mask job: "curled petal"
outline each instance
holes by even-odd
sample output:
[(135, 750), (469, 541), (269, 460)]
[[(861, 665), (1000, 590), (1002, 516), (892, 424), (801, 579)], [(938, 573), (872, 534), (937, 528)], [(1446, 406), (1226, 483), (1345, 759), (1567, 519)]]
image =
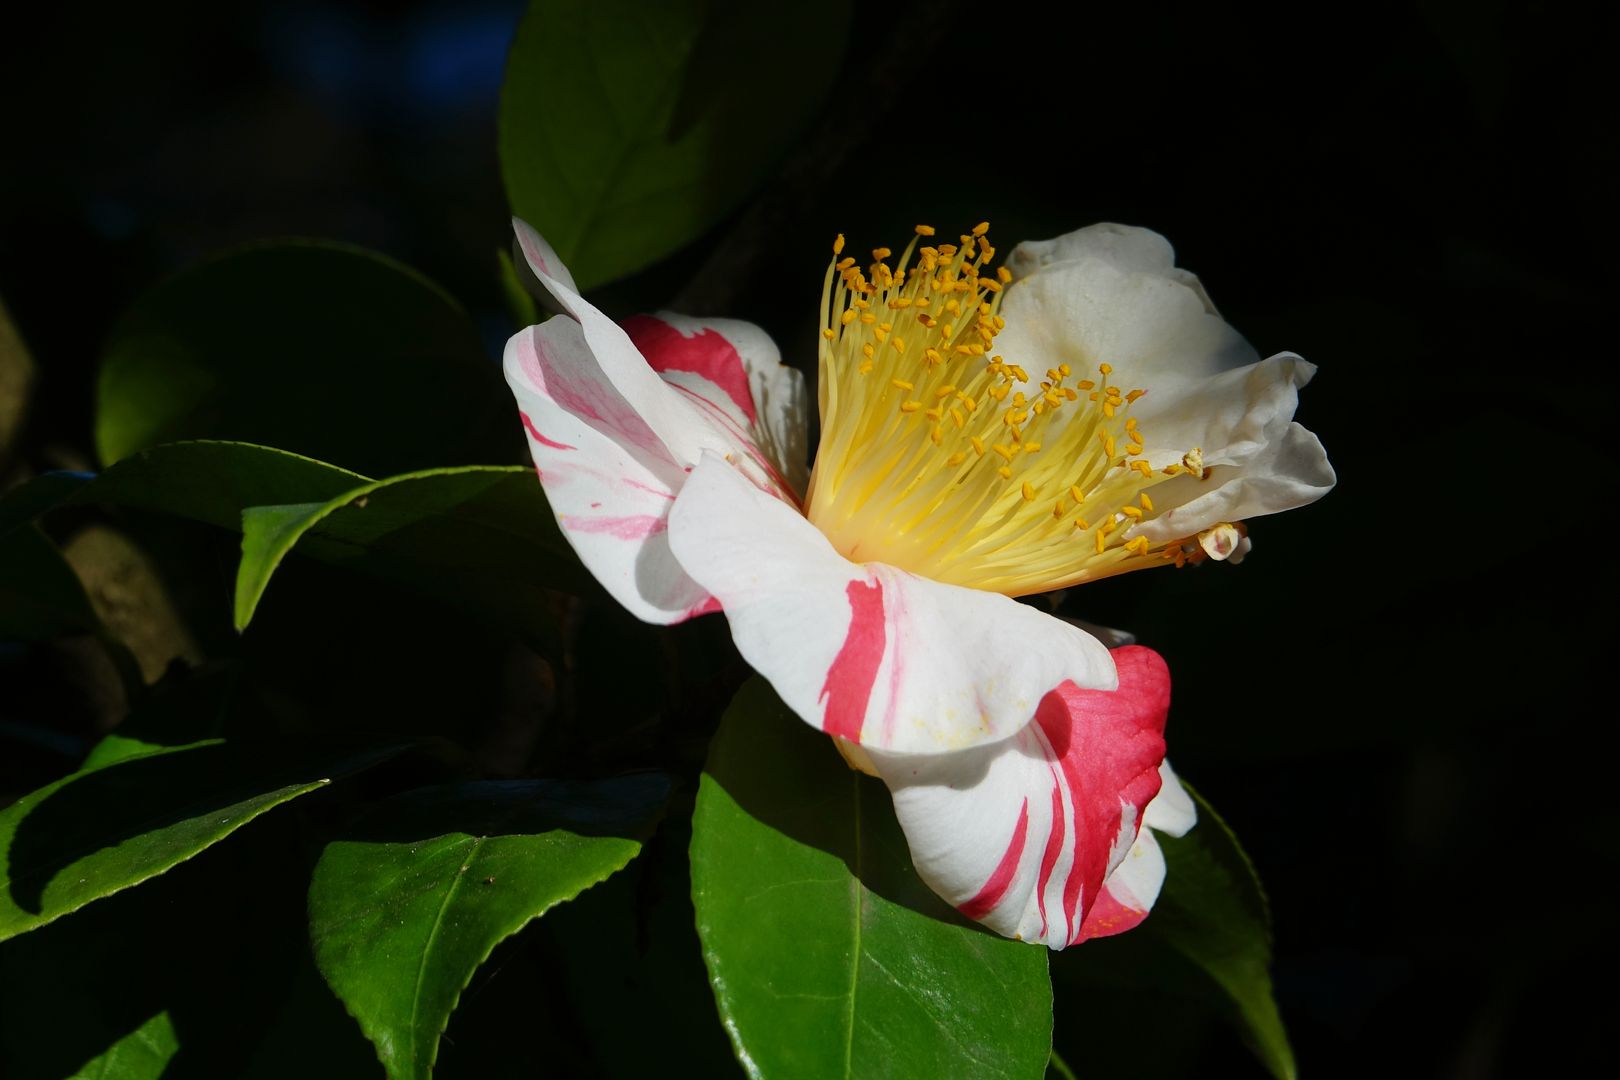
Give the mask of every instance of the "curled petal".
[(587, 568), (617, 601), (642, 620), (668, 625), (712, 607), (710, 595), (688, 577), (670, 553), (667, 532), (669, 511), (687, 472), (610, 385), (594, 362), (579, 325), (570, 319), (556, 318), (512, 336), (505, 349), (504, 371), (515, 396), (539, 476), (562, 531)]
[(771, 682), (784, 702), (812, 726), (866, 747), (917, 755), (961, 750), (1006, 739), (1028, 725), (1045, 691), (1061, 684), (1108, 688), (1115, 684), (1108, 650), (1085, 632), (1001, 595), (930, 581), (879, 563), (854, 564), (835, 551), (823, 535), (794, 509), (755, 486), (724, 461), (708, 454), (683, 486), (671, 515), (670, 545), (685, 571), (722, 604), (741, 655)]
[(1132, 861), (1140, 824), (1161, 786), (1162, 735), (1169, 699), (1169, 675), (1161, 658), (1151, 650), (1133, 645), (1114, 651), (1119, 683), (1115, 692), (1088, 690), (1066, 684), (1044, 697), (1032, 723), (1006, 742), (960, 754), (911, 757), (869, 751), (869, 762), (889, 787), (918, 872), (934, 890), (968, 916), (1005, 935), (1061, 948), (1088, 937), (1088, 920), (1117, 914), (1112, 907), (1138, 904), (1149, 890), (1135, 869), (1126, 872), (1115, 895), (1103, 889)]

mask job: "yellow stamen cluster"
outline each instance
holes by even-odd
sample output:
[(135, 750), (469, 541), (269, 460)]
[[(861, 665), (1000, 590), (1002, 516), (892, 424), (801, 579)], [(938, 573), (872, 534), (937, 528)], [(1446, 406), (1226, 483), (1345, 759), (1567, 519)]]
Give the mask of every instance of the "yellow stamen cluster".
[(843, 254), (844, 238), (839, 236), (823, 290), (819, 385), (822, 433), (806, 505), (809, 518), (851, 560), (885, 562), (927, 577), (1016, 596), (1049, 590), (1138, 568), (1189, 560), (1185, 544), (1155, 545), (1131, 529), (1156, 513), (1149, 489), (1177, 475), (1205, 473), (1196, 451), (1155, 470), (1146, 459), (1143, 432), (1128, 410), (1147, 391), (1121, 388), (1106, 361), (1082, 378), (1063, 362), (1038, 379), (994, 351), (995, 338), (1007, 325), (998, 313), (1010, 273), (989, 268), (995, 253), (985, 223), (951, 243), (918, 244), (935, 230), (923, 225), (891, 270), (889, 248), (877, 248), (866, 268)]

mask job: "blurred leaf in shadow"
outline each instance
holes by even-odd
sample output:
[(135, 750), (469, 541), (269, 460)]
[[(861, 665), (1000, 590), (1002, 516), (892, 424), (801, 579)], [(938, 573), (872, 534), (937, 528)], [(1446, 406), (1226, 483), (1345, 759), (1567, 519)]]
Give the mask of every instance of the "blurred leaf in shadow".
[(272, 808), (330, 784), (333, 778), (377, 764), (400, 751), (400, 747), (319, 753), (308, 748), (228, 746), (217, 742), (165, 750), (74, 774), (26, 796), (0, 812), (0, 846), (6, 850), (0, 866), (0, 941), (33, 930), (99, 899), (155, 877), (204, 850)]
[(387, 475), (438, 465), (521, 460), (520, 430), (497, 368), (484, 356), (476, 331), (461, 307), (438, 287), (403, 265), (362, 249), (326, 241), (281, 241), (256, 244), (226, 252), (168, 279), (136, 301), (115, 327), (101, 360), (97, 385), (96, 446), (100, 460), (110, 465), (143, 448), (183, 439), (230, 439), (275, 446), (373, 475)]
[(21, 435), (31, 400), (37, 372), (33, 359), (16, 328), (4, 303), (0, 300), (0, 480), (4, 477), (14, 449)]
[(744, 0), (681, 0), (653, 5), (627, 0), (533, 0), (511, 49), (502, 93), (499, 134), (502, 170), (512, 211), (544, 232), (581, 287), (587, 289), (640, 269), (696, 239), (742, 202), (767, 176), (832, 90), (848, 31), (851, 7), (845, 0), (813, 6), (752, 4)]

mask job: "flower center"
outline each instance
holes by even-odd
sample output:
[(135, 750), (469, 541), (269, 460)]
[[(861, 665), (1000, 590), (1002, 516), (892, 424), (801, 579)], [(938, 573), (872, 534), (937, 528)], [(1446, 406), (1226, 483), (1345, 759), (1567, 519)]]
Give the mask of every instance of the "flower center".
[(892, 270), (888, 248), (878, 248), (865, 271), (843, 253), (844, 237), (838, 236), (823, 291), (819, 383), (822, 430), (806, 503), (808, 517), (847, 558), (882, 562), (934, 579), (1014, 596), (1042, 592), (1131, 570), (1201, 560), (1206, 548), (1185, 541), (1157, 544), (1132, 532), (1156, 513), (1150, 489), (1180, 473), (1204, 474), (1197, 450), (1155, 471), (1144, 457), (1144, 435), (1129, 409), (1147, 391), (1123, 388), (1108, 362), (1081, 376), (1062, 362), (1036, 383), (1020, 365), (994, 353), (994, 341), (1006, 324), (998, 312), (1010, 272), (988, 267), (995, 254), (983, 222), (954, 244), (918, 244), (935, 232), (922, 225)]

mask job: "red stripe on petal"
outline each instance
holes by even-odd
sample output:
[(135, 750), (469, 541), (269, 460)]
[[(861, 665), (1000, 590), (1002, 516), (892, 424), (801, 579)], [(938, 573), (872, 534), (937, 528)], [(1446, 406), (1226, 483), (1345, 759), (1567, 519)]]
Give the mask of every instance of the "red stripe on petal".
[(976, 920), (982, 919), (1000, 903), (1009, 888), (1021, 859), (1028, 831), (1029, 817), (1028, 797), (1023, 802), (1013, 835), (1000, 861), (986, 883), (977, 894), (959, 906), (958, 910), (966, 917)]
[(1046, 911), (1046, 891), (1062, 850), (1065, 837), (1065, 818), (1062, 797), (1056, 772), (1052, 774), (1053, 783), (1050, 831), (1040, 866), (1037, 887), (1037, 903), (1041, 921), (1041, 935), (1044, 940), (1048, 932), (1048, 919)]
[(530, 437), (542, 445), (559, 450), (575, 450), (576, 447), (558, 442), (550, 439), (541, 434), (528, 414), (520, 411), (520, 417), (524, 426)]
[(829, 668), (818, 700), (826, 703), (822, 727), (826, 733), (859, 743), (871, 694), (885, 649), (886, 635), (883, 589), (878, 582), (850, 581), (845, 589), (852, 613), (846, 640)]
[(1072, 861), (1062, 894), (1070, 941), (1077, 940), (1088, 908), (1098, 901), (1121, 835), (1124, 803), (1135, 807), (1134, 824), (1139, 824), (1142, 810), (1159, 789), (1158, 767), (1164, 756), (1163, 730), (1169, 704), (1170, 686), (1167, 665), (1153, 650), (1132, 646), (1112, 651), (1120, 683), (1115, 691), (1087, 690), (1067, 681), (1042, 698), (1035, 720), (1057, 759), (1073, 811)]
[(1088, 912), (1076, 938), (1076, 942), (1098, 937), (1112, 936), (1134, 928), (1147, 918), (1148, 911), (1126, 906), (1119, 901), (1110, 890), (1104, 889), (1100, 896)]
[(730, 398), (751, 424), (756, 420), (757, 414), (743, 361), (732, 343), (716, 330), (703, 330), (689, 337), (673, 326), (652, 316), (638, 315), (625, 320), (623, 327), (633, 343), (656, 372), (681, 371), (693, 373), (710, 381)]
[(609, 535), (622, 540), (640, 540), (664, 532), (668, 527), (668, 519), (651, 515), (629, 515), (622, 516), (587, 517), (571, 516), (563, 524), (566, 529), (573, 532)]

